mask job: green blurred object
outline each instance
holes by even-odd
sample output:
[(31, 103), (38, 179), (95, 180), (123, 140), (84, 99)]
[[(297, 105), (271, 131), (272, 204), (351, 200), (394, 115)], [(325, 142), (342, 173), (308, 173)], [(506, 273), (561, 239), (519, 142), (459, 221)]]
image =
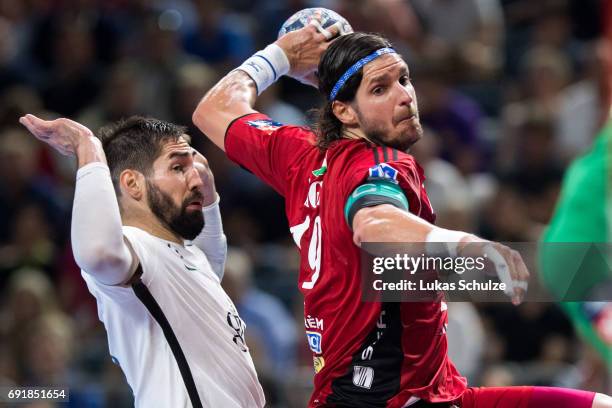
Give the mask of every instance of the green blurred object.
[[(564, 302), (563, 299), (587, 299), (598, 284), (609, 283), (612, 278), (609, 251), (612, 234), (612, 166), (610, 162), (612, 155), (612, 120), (610, 120), (596, 138), (590, 151), (573, 162), (565, 175), (560, 198), (554, 215), (548, 228), (543, 235), (539, 253), (539, 261), (542, 280), (557, 299), (561, 301), (560, 305), (569, 316), (580, 335), (596, 349), (608, 366), (612, 368), (612, 345), (601, 336), (597, 325), (599, 314), (609, 312), (609, 304), (601, 302)], [(593, 243), (593, 246), (583, 245), (547, 245), (560, 242), (565, 243)]]

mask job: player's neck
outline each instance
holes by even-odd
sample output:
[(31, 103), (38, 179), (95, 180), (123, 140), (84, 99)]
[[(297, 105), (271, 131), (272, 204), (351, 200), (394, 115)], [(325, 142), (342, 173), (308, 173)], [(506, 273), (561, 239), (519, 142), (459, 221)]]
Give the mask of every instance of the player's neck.
[(353, 140), (364, 140), (372, 144), (374, 144), (374, 142), (370, 139), (367, 136), (360, 128), (346, 128), (346, 126), (343, 130), (343, 138)]
[(158, 238), (168, 241), (183, 245), (184, 239), (163, 225), (157, 217), (153, 213), (149, 212), (148, 214), (132, 214), (128, 215), (124, 214), (122, 218), (123, 225), (135, 227), (140, 229)]

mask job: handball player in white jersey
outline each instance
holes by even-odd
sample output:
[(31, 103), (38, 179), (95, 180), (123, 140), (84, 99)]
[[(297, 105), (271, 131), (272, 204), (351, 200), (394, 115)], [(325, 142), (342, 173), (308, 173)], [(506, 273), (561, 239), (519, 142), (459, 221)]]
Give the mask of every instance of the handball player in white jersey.
[(65, 118), (48, 121), (27, 114), (19, 120), (36, 137), (66, 155), (75, 155), (78, 162), (71, 231), (73, 253), (88, 287), (97, 300), (99, 317), (107, 329), (110, 354), (123, 371), (134, 393), (136, 406), (149, 408), (216, 407), (263, 407), (266, 401), (244, 338), (244, 325), (233, 304), (220, 285), (225, 262), (226, 248), (213, 176), (204, 157), (191, 148), (182, 127), (155, 119), (132, 117), (103, 129), (97, 137), (84, 126)]

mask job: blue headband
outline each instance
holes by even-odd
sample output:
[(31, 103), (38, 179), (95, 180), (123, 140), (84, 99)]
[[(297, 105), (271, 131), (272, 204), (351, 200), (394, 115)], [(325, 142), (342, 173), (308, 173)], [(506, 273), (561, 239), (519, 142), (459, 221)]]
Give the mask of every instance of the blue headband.
[(386, 54), (397, 53), (393, 48), (386, 47), (377, 50), (371, 54), (363, 58), (358, 61), (348, 69), (336, 83), (332, 90), (330, 94), (329, 99), (331, 101), (335, 100), (338, 93), (347, 81), (360, 69), (365, 65), (370, 62), (379, 57)]

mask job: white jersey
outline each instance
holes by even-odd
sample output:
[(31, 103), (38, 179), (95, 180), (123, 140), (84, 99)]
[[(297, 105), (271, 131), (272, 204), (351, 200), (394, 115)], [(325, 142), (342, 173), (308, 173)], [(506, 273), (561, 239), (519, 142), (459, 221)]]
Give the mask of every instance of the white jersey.
[[(204, 253), (193, 244), (179, 245), (153, 236), (138, 228), (125, 226), (123, 230), (142, 266), (142, 279), (169, 322), (188, 362), (203, 407), (264, 407), (265, 401), (250, 354), (244, 340), (244, 325), (230, 299), (220, 285), (220, 280), (213, 272)], [(120, 365), (134, 394), (136, 407), (157, 408), (175, 408), (192, 407), (185, 385), (174, 356), (160, 326), (130, 287), (108, 286), (97, 281), (83, 270), (83, 276), (91, 293), (96, 297), (99, 316), (107, 331), (110, 353), (116, 363)]]

